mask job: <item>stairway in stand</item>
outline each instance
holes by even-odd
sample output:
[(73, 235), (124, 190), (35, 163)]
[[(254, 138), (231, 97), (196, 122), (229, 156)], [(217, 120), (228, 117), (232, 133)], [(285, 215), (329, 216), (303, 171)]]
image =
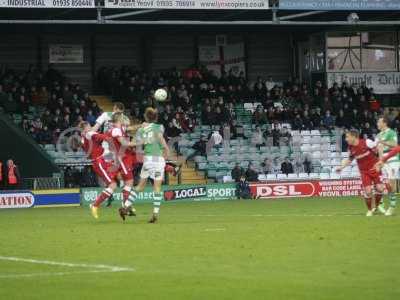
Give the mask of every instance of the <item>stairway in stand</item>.
[(113, 103), (111, 98), (107, 96), (101, 95), (94, 95), (89, 97), (91, 98), (91, 99), (96, 101), (99, 107), (105, 112), (111, 112), (113, 108)]
[[(182, 166), (181, 171), (181, 184), (206, 184), (208, 181), (204, 178), (204, 174), (203, 173), (199, 174), (195, 169), (194, 166), (188, 165), (185, 162), (185, 158), (181, 156), (176, 156), (176, 154), (173, 154), (171, 158), (176, 161)], [(178, 183), (178, 178), (173, 176), (170, 176), (169, 183), (171, 185), (177, 185)]]

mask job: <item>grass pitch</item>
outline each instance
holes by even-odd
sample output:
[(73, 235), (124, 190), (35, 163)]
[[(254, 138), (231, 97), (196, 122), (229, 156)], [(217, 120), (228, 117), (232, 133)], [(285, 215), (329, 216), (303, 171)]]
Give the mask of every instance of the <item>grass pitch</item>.
[(357, 198), (339, 199), (319, 199), (315, 198), (274, 201), (260, 200), (165, 204), (161, 209), (161, 218), (159, 224), (146, 224), (152, 208), (148, 205), (138, 205), (139, 218), (129, 220), (123, 224), (117, 215), (116, 208), (102, 209), (98, 222), (90, 216), (88, 208), (52, 208), (0, 211), (0, 299), (8, 300), (23, 299), (175, 299), (286, 299), (352, 299), (400, 299), (400, 216), (389, 217), (379, 216), (366, 219), (364, 204)]

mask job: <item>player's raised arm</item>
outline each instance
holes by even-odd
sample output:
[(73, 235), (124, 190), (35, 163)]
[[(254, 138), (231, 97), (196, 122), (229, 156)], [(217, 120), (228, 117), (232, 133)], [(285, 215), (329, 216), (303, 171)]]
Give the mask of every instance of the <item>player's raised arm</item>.
[(95, 132), (99, 131), (99, 130), (109, 118), (107, 113), (105, 112), (103, 112), (96, 120), (95, 125), (93, 126), (91, 131), (95, 131)]
[(352, 159), (347, 159), (343, 160), (340, 166), (336, 168), (336, 172), (340, 172), (347, 167), (351, 165), (352, 161)]
[(381, 161), (384, 163), (391, 158), (395, 156), (400, 153), (400, 146), (397, 146), (393, 148), (392, 147), (391, 151), (390, 151), (385, 155), (381, 158)]

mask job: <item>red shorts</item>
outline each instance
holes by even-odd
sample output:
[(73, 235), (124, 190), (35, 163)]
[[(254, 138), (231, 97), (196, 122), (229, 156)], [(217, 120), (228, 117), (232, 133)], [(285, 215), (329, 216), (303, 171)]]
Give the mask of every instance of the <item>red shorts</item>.
[(376, 170), (371, 170), (367, 171), (360, 171), (361, 181), (362, 181), (362, 185), (364, 188), (370, 186), (380, 184), (382, 183), (381, 174), (382, 176), (381, 172), (377, 172)]
[(133, 175), (133, 170), (136, 163), (136, 157), (134, 153), (126, 153), (122, 159), (119, 159), (119, 165), (120, 163), (119, 169), (121, 176), (124, 181), (133, 180), (134, 176)]
[(118, 174), (118, 170), (114, 170), (113, 166), (114, 167), (113, 163), (109, 162), (107, 162), (103, 159), (101, 158), (93, 161), (92, 170), (108, 185), (115, 180)]

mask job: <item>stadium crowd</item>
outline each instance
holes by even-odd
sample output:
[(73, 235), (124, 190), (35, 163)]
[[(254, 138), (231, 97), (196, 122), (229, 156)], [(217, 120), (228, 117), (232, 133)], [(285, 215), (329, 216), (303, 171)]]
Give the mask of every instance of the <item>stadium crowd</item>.
[[(197, 125), (220, 125), (220, 135), (226, 138), (227, 131), (230, 139), (241, 138), (250, 139), (253, 144), (263, 146), (265, 139), (272, 138), (274, 145), (278, 145), (282, 138), (290, 139), (290, 134), (287, 129), (276, 125), (288, 122), (293, 130), (333, 129), (335, 126), (345, 128), (359, 128), (364, 136), (372, 136), (377, 132), (376, 123), (378, 115), (385, 113), (391, 120), (394, 128), (400, 129), (400, 117), (397, 110), (383, 109), (379, 100), (375, 97), (373, 89), (367, 87), (363, 84), (357, 87), (342, 83), (327, 89), (319, 80), (313, 87), (296, 79), (289, 78), (283, 82), (277, 82), (272, 78), (266, 79), (260, 76), (255, 82), (248, 81), (243, 73), (236, 75), (231, 72), (223, 72), (220, 78), (205, 69), (192, 67), (183, 72), (171, 71), (147, 74), (130, 67), (110, 68), (103, 67), (98, 70), (97, 83), (103, 93), (111, 95), (117, 101), (123, 102), (134, 120), (141, 121), (145, 107), (152, 105), (158, 107), (160, 114), (160, 122), (165, 126), (165, 134), (168, 139), (177, 137), (182, 133), (191, 133)], [(31, 65), (25, 73), (19, 73), (5, 67), (0, 67), (0, 106), (6, 113), (22, 115), (21, 127), (40, 144), (55, 144), (62, 131), (75, 125), (84, 119), (93, 125), (101, 111), (96, 102), (91, 100), (88, 93), (82, 90), (79, 84), (71, 84), (65, 76), (50, 64), (47, 71), (41, 72)], [(252, 113), (251, 122), (257, 126), (251, 136), (245, 136), (242, 125), (235, 114), (235, 106), (243, 103), (258, 103)], [(294, 166), (290, 161), (279, 162), (266, 160), (263, 165), (264, 173), (274, 172), (291, 173), (300, 168), (310, 172), (309, 162), (305, 161)], [(169, 97), (166, 103), (155, 102), (152, 95), (154, 90), (161, 87), (168, 89)], [(203, 154), (202, 143), (212, 137), (203, 137), (193, 146), (197, 153)], [(29, 118), (32, 107), (41, 108), (33, 117)], [(262, 129), (264, 124), (270, 124), (266, 129)], [(251, 164), (246, 173), (252, 170)]]
[[(248, 81), (243, 74), (235, 75), (231, 72), (225, 73), (219, 78), (207, 70), (192, 68), (184, 72), (172, 71), (155, 73), (151, 76), (129, 67), (119, 68), (101, 68), (98, 73), (99, 86), (103, 87), (103, 92), (113, 95), (114, 99), (122, 100), (131, 111), (132, 115), (140, 121), (144, 107), (154, 104), (152, 96), (154, 90), (161, 87), (169, 89), (169, 101), (161, 107), (161, 120), (164, 124), (168, 135), (175, 136), (182, 132), (191, 132), (200, 120), (202, 125), (227, 125), (231, 127), (232, 138), (241, 136), (240, 124), (236, 122), (234, 108), (236, 104), (251, 103), (259, 103), (252, 115), (252, 122), (257, 125), (283, 123), (290, 123), (293, 130), (333, 129), (335, 126), (349, 128), (354, 127), (362, 130), (364, 134), (369, 135), (376, 133), (376, 122), (378, 115), (383, 113), (380, 101), (375, 97), (373, 89), (367, 87), (364, 83), (360, 86), (350, 86), (345, 82), (341, 84), (336, 83), (333, 87), (327, 88), (318, 80), (313, 87), (296, 79), (290, 78), (284, 82), (276, 82), (271, 78), (258, 77), (255, 82)], [(395, 126), (400, 128), (400, 118), (397, 111), (393, 110), (384, 112), (390, 116)], [(262, 134), (273, 135), (272, 131)]]

